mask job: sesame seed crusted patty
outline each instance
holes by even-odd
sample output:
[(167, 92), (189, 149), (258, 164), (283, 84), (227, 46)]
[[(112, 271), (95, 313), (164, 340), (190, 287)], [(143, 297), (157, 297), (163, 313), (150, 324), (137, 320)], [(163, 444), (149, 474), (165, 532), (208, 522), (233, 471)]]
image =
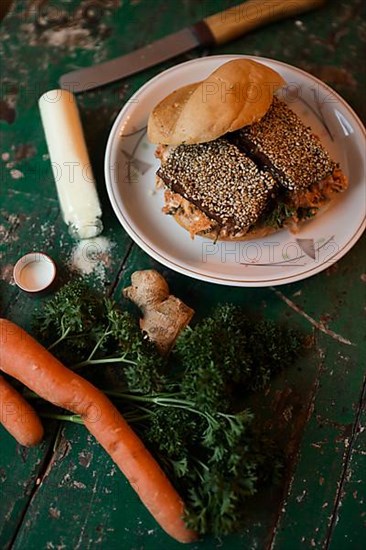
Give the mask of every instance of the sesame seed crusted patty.
[(330, 175), (336, 166), (320, 143), (317, 137), (313, 135), (311, 129), (305, 126), (299, 118), (285, 103), (274, 96), (272, 105), (264, 117), (258, 122), (243, 128), (231, 135), (230, 139), (242, 150), (246, 152), (261, 165), (267, 167), (277, 180), (289, 190), (304, 189)]
[(269, 172), (260, 170), (253, 161), (244, 154), (233, 144), (224, 139), (218, 139), (210, 142), (194, 145), (181, 145), (171, 150), (159, 169), (157, 174), (164, 182), (168, 188), (184, 197), (201, 209), (206, 215), (215, 220), (221, 225), (228, 225), (240, 229), (251, 226), (256, 221), (265, 208), (276, 183)]

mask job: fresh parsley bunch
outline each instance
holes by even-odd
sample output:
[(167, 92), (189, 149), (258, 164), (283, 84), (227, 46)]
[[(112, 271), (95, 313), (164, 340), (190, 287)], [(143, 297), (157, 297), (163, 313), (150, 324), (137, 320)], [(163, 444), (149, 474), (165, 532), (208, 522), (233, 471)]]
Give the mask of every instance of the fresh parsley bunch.
[[(169, 357), (161, 358), (153, 346), (140, 331), (138, 321), (128, 311), (121, 311), (116, 303), (91, 290), (81, 281), (75, 281), (63, 287), (54, 298), (46, 302), (38, 319), (38, 335), (61, 360), (73, 368), (113, 366), (118, 372), (112, 387), (104, 387), (105, 393), (115, 400), (127, 420), (133, 423), (146, 444), (156, 456), (184, 499), (187, 508), (186, 519), (188, 525), (201, 533), (226, 534), (240, 529), (249, 497), (258, 491), (262, 485), (278, 477), (281, 467), (281, 458), (275, 444), (264, 433), (260, 433), (254, 422), (254, 414), (245, 407), (245, 397), (264, 388), (273, 375), (292, 364), (296, 359), (302, 343), (295, 331), (280, 327), (274, 323), (263, 319), (255, 321), (245, 316), (241, 308), (230, 304), (220, 305), (206, 318), (183, 331)], [(78, 421), (75, 417), (64, 417), (69, 420)]]

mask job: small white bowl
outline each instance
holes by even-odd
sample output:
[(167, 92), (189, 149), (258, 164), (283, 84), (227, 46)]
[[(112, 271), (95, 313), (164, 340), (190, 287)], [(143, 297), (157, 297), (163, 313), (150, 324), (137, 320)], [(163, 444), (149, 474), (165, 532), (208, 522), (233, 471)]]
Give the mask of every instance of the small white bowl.
[(16, 263), (13, 270), (13, 274), (14, 280), (18, 287), (24, 291), (33, 294), (42, 292), (49, 288), (55, 280), (56, 274), (56, 266), (53, 260), (46, 254), (39, 252), (31, 252), (20, 258)]

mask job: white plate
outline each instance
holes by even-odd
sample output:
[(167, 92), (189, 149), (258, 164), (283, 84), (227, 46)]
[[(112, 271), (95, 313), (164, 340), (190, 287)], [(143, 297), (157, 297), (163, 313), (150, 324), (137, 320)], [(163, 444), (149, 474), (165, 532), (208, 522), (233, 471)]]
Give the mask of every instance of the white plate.
[(360, 237), (365, 228), (365, 147), (365, 130), (358, 118), (345, 101), (329, 87), (306, 72), (281, 62), (264, 58), (254, 58), (279, 72), (288, 84), (284, 97), (305, 123), (310, 126), (349, 178), (350, 186), (322, 215), (307, 223), (296, 236), (284, 229), (266, 238), (244, 242), (215, 242), (203, 237), (190, 238), (189, 234), (176, 223), (173, 218), (162, 213), (163, 191), (155, 191), (155, 173), (159, 164), (154, 155), (155, 146), (149, 143), (146, 136), (146, 127), (149, 113), (161, 99), (180, 86), (204, 79), (220, 65), (232, 59), (249, 56), (226, 55), (200, 58), (178, 65), (162, 73), (145, 84), (126, 104), (115, 121), (106, 149), (105, 170), (107, 189), (114, 210), (124, 229), (143, 250), (162, 264), (176, 271), (197, 279), (232, 286), (271, 286), (298, 281), (318, 273), (344, 256)]

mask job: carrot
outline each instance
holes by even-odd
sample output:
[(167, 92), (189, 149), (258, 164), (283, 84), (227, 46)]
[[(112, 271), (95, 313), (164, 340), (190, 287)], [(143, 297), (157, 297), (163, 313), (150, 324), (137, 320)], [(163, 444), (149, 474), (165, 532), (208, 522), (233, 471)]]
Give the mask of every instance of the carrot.
[(0, 375), (0, 422), (4, 427), (21, 445), (28, 446), (33, 446), (39, 444), (43, 437), (44, 431), (41, 422), (35, 411), (19, 393)]
[(0, 319), (0, 369), (17, 379), (40, 396), (58, 406), (69, 410), (81, 416), (87, 428), (104, 448), (129, 481), (141, 500), (162, 528), (171, 536), (180, 542), (190, 542), (196, 539), (196, 534), (186, 527), (182, 517), (184, 513), (184, 504), (165, 474), (137, 436), (107, 397), (90, 383), (64, 366), (40, 344), (22, 329), (13, 323), (4, 319)]

